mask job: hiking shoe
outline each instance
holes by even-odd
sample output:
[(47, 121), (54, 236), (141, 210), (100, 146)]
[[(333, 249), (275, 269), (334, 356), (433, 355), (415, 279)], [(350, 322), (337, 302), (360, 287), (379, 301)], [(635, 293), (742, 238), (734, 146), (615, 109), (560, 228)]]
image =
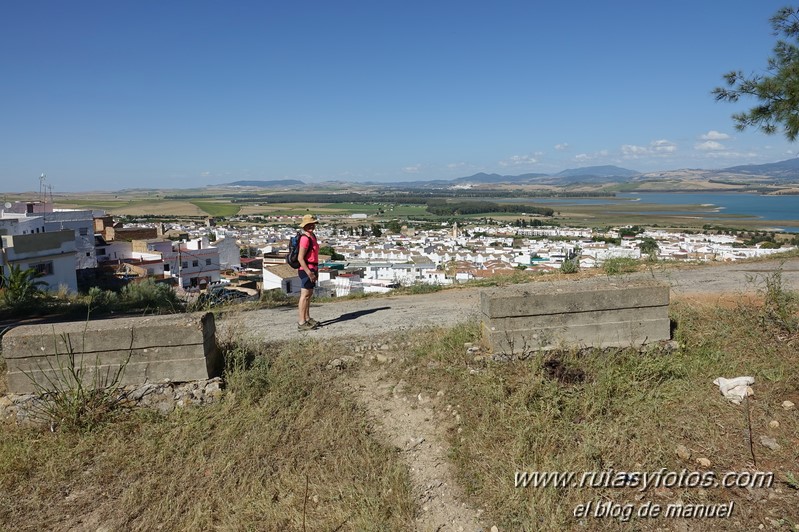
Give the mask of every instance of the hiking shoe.
[(306, 323), (307, 323), (311, 324), (314, 329), (318, 328), (322, 326), (321, 323), (316, 320), (312, 318), (309, 318)]
[(310, 320), (296, 326), (299, 331), (309, 331), (315, 329), (314, 325), (311, 324)]

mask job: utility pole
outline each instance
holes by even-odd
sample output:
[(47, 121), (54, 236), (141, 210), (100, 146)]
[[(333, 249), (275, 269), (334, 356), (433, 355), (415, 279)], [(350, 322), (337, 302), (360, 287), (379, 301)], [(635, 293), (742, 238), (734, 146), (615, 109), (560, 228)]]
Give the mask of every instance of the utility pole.
[(183, 289), (182, 284), (181, 274), (182, 262), (181, 245), (181, 241), (178, 241), (178, 259), (177, 263), (178, 281), (178, 288), (182, 290)]
[(46, 178), (46, 174), (42, 173), (39, 178), (39, 198), (40, 202), (44, 203), (45, 198), (44, 193), (45, 188), (44, 186), (44, 182)]

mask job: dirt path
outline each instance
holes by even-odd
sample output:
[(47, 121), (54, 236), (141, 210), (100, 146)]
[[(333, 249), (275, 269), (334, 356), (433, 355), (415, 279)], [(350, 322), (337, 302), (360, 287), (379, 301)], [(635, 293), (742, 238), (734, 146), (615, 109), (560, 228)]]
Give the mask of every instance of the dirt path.
[[(428, 294), (351, 299), (312, 304), (311, 315), (326, 326), (318, 330), (299, 333), (296, 328), (297, 312), (295, 306), (244, 312), (233, 312), (223, 315), (217, 322), (222, 334), (249, 337), (266, 342), (284, 341), (305, 338), (343, 338), (381, 336), (427, 326), (451, 326), (471, 320), (479, 319), (481, 288), (455, 288)], [(743, 263), (711, 264), (698, 266), (654, 267), (649, 271), (612, 277), (617, 281), (627, 278), (652, 278), (670, 284), (672, 298), (694, 298), (709, 299), (756, 293), (762, 278), (780, 270), (784, 288), (799, 291), (799, 257), (785, 261), (777, 260)], [(571, 282), (579, 276), (545, 275), (534, 279), (539, 283), (551, 283), (554, 289), (558, 284)]]
[(389, 378), (384, 370), (372, 366), (364, 368), (349, 385), (366, 409), (370, 417), (378, 422), (375, 428), (383, 438), (397, 449), (409, 470), (417, 503), (416, 531), (466, 531), (489, 530), (480, 525), (479, 518), (481, 512), (467, 506), (462, 491), (455, 481), (453, 467), (448, 460), (449, 447), (446, 442), (445, 434), (448, 428), (453, 428), (457, 414), (454, 409), (444, 406), (446, 400), (444, 390), (432, 399), (423, 394), (413, 394), (404, 382)]
[[(382, 362), (374, 363), (364, 360), (357, 375), (346, 384), (360, 400), (384, 440), (397, 448), (408, 466), (418, 504), (416, 531), (464, 531), (491, 530), (485, 523), (480, 523), (481, 511), (467, 506), (462, 489), (457, 485), (452, 465), (448, 459), (447, 430), (457, 430), (457, 406), (447, 405), (446, 392), (442, 390), (436, 397), (427, 397), (408, 389), (404, 382), (391, 378), (384, 365), (391, 358), (384, 353)], [(479, 318), (480, 289), (464, 288), (413, 296), (394, 296), (337, 301), (312, 305), (312, 315), (325, 325), (319, 330), (301, 333), (296, 330), (296, 308), (285, 308), (228, 314), (218, 321), (220, 332), (236, 337), (248, 336), (260, 341), (270, 342), (309, 338), (375, 339), (426, 326), (447, 327)], [(799, 291), (799, 258), (786, 261), (738, 263), (687, 268), (658, 268), (625, 276), (653, 278), (670, 284), (672, 298), (710, 301), (756, 293), (763, 286), (763, 279), (779, 271), (784, 289)], [(536, 280), (556, 285), (576, 278), (559, 276)], [(400, 358), (404, 353), (393, 353)]]

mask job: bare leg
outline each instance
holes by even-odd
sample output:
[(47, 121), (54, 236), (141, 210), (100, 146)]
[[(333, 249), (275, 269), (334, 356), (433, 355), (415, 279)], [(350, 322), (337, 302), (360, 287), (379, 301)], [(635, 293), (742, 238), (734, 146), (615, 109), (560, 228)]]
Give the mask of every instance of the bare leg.
[(302, 288), (300, 296), (298, 306), (298, 319), (299, 324), (303, 324), (309, 319), (310, 303), (313, 290), (306, 289)]

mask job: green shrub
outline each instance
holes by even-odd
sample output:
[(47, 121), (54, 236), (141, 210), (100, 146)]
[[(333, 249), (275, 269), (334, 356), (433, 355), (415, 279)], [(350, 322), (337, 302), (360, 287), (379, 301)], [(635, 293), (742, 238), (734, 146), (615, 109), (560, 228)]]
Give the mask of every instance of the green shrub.
[(393, 294), (399, 294), (416, 295), (437, 292), (444, 288), (440, 285), (436, 284), (420, 283), (414, 283), (414, 284), (402, 287), (395, 290)]
[(630, 258), (619, 257), (617, 258), (613, 258), (606, 260), (603, 264), (603, 270), (608, 275), (615, 275), (623, 273), (628, 273), (636, 271), (639, 264), (637, 260)]
[(578, 261), (575, 257), (574, 259), (568, 259), (563, 262), (560, 267), (560, 272), (566, 274), (571, 274), (579, 272), (579, 265)]
[(98, 287), (91, 287), (88, 292), (86, 298), (88, 307), (90, 312), (95, 310), (106, 311), (118, 308), (120, 299), (118, 294), (109, 290), (103, 290)]
[(274, 307), (287, 305), (291, 302), (291, 298), (279, 289), (272, 289), (270, 290), (263, 290), (261, 294), (260, 301), (263, 304), (268, 307)]
[(129, 284), (123, 288), (121, 295), (121, 301), (123, 305), (129, 308), (150, 311), (156, 310), (161, 311), (176, 312), (183, 311), (184, 305), (180, 300), (175, 292), (169, 285), (156, 282), (149, 278), (141, 282)]
[(47, 285), (44, 281), (38, 280), (42, 275), (31, 268), (23, 270), (17, 265), (12, 264), (9, 269), (9, 273), (2, 276), (3, 300), (6, 306), (12, 309), (19, 309), (28, 308), (39, 298), (43, 295), (42, 287)]

